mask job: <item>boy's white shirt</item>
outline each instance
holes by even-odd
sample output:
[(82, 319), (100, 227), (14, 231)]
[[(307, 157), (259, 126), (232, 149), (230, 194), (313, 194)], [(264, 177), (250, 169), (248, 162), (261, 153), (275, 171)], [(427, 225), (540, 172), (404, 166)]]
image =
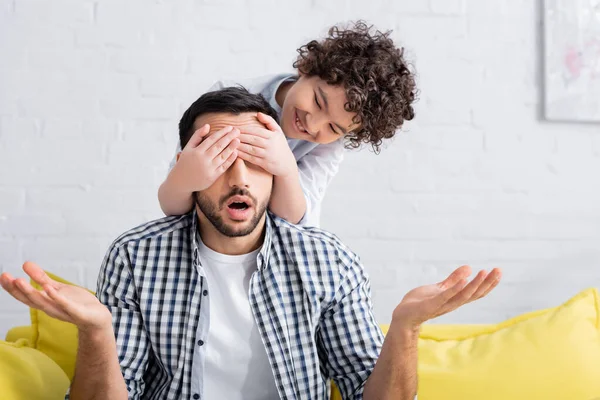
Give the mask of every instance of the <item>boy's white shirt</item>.
[[(333, 178), (337, 173), (344, 154), (344, 146), (341, 139), (329, 144), (319, 144), (301, 140), (288, 138), (287, 141), (297, 161), (300, 181), (306, 200), (307, 210), (299, 225), (320, 227), (320, 216), (321, 204), (328, 186)], [(239, 81), (218, 81), (207, 90), (213, 91), (232, 86), (242, 86), (252, 93), (263, 95), (281, 118), (281, 107), (276, 103), (275, 95), (278, 88), (282, 83), (297, 78), (292, 74), (280, 74)], [(177, 155), (181, 150), (179, 140), (176, 153), (170, 165), (171, 170), (175, 164)]]

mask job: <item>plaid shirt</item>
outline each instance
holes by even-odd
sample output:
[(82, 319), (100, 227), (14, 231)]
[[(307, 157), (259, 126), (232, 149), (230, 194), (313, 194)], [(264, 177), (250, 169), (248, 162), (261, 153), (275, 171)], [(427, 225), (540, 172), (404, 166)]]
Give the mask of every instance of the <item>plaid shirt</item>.
[[(344, 398), (361, 399), (364, 384), (373, 369), (381, 349), (383, 336), (373, 316), (369, 280), (357, 256), (341, 243), (337, 237), (320, 229), (300, 227), (268, 214), (264, 243), (257, 257), (258, 268), (250, 280), (249, 301), (271, 365), (277, 389), (282, 399), (327, 399), (330, 378), (337, 384)], [(129, 231), (118, 238), (109, 249), (99, 274), (97, 296), (112, 312), (119, 362), (131, 399), (203, 399), (202, 383), (205, 345), (200, 334), (208, 331), (208, 320), (201, 318), (209, 293), (197, 246), (197, 217), (195, 211), (186, 215), (156, 220)]]

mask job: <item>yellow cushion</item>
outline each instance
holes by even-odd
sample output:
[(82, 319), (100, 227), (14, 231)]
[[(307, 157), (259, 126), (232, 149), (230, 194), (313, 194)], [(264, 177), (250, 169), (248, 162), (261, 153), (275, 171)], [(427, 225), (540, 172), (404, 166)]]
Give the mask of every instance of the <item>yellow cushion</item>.
[(43, 353), (27, 346), (27, 340), (21, 339), (14, 343), (0, 341), (0, 398), (14, 400), (49, 399), (47, 400), (63, 399), (70, 384), (69, 379), (59, 366)]
[(33, 330), (32, 326), (18, 326), (10, 329), (7, 333), (5, 339), (8, 342), (15, 342), (20, 339), (24, 339), (28, 342), (30, 347), (34, 346), (33, 345), (33, 339), (32, 341)]
[[(600, 302), (597, 290), (589, 289), (581, 292), (561, 306), (524, 314), (499, 324), (481, 325), (458, 325), (424, 324), (420, 332), (418, 373), (419, 381), (418, 400), (481, 400), (504, 400), (567, 399), (600, 400)], [(331, 400), (342, 400), (339, 392), (333, 384)], [(381, 325), (383, 333), (387, 333), (390, 325)]]
[(587, 289), (560, 306), (525, 314), (495, 325), (483, 325), (467, 326), (443, 326), (427, 325), (423, 327), (419, 341), (419, 387), (418, 400), (457, 400), (482, 399), (489, 400), (574, 399), (591, 400), (600, 396), (600, 303), (597, 289)]
[[(74, 374), (78, 342), (78, 332), (77, 327), (73, 324), (61, 321), (51, 317), (45, 313), (30, 307), (30, 312), (32, 327), (32, 335), (33, 347), (42, 352), (52, 359), (60, 366), (67, 376), (69, 380), (72, 380)], [(46, 272), (49, 277), (57, 281), (67, 284), (71, 283), (48, 272)], [(39, 285), (31, 280), (31, 284), (38, 289), (41, 289)]]

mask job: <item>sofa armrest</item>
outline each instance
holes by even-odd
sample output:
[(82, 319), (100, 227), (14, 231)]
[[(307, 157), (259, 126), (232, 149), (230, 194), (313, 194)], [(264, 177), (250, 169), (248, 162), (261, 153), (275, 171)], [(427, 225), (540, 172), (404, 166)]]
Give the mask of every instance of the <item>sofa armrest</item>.
[(8, 342), (16, 342), (20, 339), (26, 339), (29, 343), (28, 347), (33, 347), (33, 334), (32, 325), (26, 326), (19, 326), (11, 328), (7, 333), (5, 340)]

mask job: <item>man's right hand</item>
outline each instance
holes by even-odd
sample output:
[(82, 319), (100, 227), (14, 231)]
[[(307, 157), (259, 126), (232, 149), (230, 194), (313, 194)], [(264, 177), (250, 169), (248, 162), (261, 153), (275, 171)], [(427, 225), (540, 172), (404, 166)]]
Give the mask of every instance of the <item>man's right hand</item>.
[(240, 142), (238, 138), (240, 134), (239, 129), (229, 126), (215, 132), (206, 137), (210, 131), (210, 126), (207, 124), (195, 131), (183, 150), (178, 156), (177, 162), (173, 168), (173, 173), (177, 182), (176, 186), (187, 194), (204, 190), (211, 186), (216, 180), (221, 175), (231, 166), (238, 156), (237, 149)]
[(61, 283), (53, 280), (37, 265), (31, 262), (26, 262), (23, 266), (23, 270), (36, 282), (42, 287), (44, 291), (38, 291), (23, 278), (15, 278), (6, 272), (0, 275), (0, 285), (15, 298), (28, 306), (43, 311), (51, 317), (75, 324), (80, 331), (91, 331), (101, 328), (112, 327), (112, 319), (110, 311), (89, 291), (81, 287)]

